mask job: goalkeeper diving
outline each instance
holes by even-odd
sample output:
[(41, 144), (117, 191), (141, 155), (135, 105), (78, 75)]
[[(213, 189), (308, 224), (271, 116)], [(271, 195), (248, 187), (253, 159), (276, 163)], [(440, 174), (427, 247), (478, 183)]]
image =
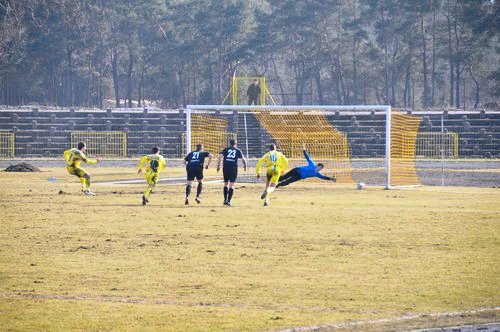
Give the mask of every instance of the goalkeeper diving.
[(296, 167), (291, 170), (284, 175), (280, 176), (279, 181), (276, 187), (283, 187), (300, 180), (308, 178), (315, 177), (325, 180), (336, 182), (336, 176), (329, 177), (324, 175), (320, 173), (325, 166), (321, 163), (316, 164), (310, 157), (306, 149), (305, 144), (302, 145), (303, 152), (308, 165)]

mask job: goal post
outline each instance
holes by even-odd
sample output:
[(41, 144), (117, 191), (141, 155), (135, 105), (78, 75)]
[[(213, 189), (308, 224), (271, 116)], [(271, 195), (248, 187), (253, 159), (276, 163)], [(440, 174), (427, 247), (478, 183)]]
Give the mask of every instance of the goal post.
[[(244, 155), (256, 159), (264, 154), (269, 143), (276, 143), (278, 147), (291, 161), (289, 168), (305, 164), (301, 146), (304, 143), (312, 159), (325, 165), (322, 173), (328, 176), (335, 175), (339, 183), (347, 183), (364, 182), (368, 184), (381, 185), (388, 189), (400, 186), (420, 185), (416, 170), (416, 145), (420, 122), (420, 117), (398, 112), (386, 105), (340, 106), (308, 105), (288, 105), (284, 106), (272, 105), (251, 106), (237, 105), (188, 105), (185, 112), (186, 116), (185, 153), (197, 143), (203, 143), (217, 138), (218, 145), (207, 151), (217, 155), (225, 146), (230, 138), (237, 138)], [(218, 127), (213, 123), (224, 123)]]

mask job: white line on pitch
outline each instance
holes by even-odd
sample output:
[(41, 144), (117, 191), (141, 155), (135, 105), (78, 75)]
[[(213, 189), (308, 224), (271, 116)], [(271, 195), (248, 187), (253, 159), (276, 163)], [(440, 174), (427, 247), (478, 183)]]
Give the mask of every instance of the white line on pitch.
[(454, 317), (463, 315), (468, 314), (473, 314), (490, 311), (496, 311), (500, 310), (500, 307), (494, 307), (490, 308), (473, 309), (457, 312), (432, 313), (424, 314), (419, 314), (407, 315), (399, 317), (385, 318), (366, 320), (347, 322), (336, 323), (328, 324), (324, 324), (316, 326), (311, 326), (295, 327), (283, 330), (277, 332), (298, 332), (317, 331), (331, 329), (337, 329), (349, 327), (354, 327), (364, 325), (382, 323), (389, 323), (413, 320), (426, 317)]

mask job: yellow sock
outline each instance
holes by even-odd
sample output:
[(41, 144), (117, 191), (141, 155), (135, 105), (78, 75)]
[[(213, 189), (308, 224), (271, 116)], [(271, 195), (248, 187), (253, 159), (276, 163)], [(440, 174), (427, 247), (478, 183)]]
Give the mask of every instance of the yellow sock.
[(145, 194), (146, 198), (150, 198), (149, 197), (152, 191), (152, 187), (148, 187), (146, 190)]
[(82, 177), (83, 178), (80, 178), (82, 186), (82, 191), (85, 191), (87, 188), (87, 183), (86, 179)]

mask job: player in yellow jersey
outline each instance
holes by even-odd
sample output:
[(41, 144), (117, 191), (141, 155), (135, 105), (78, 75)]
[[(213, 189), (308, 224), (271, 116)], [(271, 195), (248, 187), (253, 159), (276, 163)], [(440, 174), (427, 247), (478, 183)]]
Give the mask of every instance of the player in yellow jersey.
[(148, 185), (144, 195), (142, 197), (142, 204), (145, 205), (149, 202), (149, 197), (153, 189), (158, 181), (160, 171), (164, 169), (166, 165), (163, 156), (159, 154), (159, 147), (154, 146), (152, 149), (153, 154), (146, 155), (141, 158), (138, 165), (138, 174), (141, 174), (143, 170), (144, 164), (146, 164), (146, 170), (145, 174)]
[(81, 180), (82, 188), (82, 193), (91, 196), (95, 196), (95, 193), (90, 191), (90, 174), (79, 166), (83, 160), (87, 164), (94, 164), (100, 161), (100, 158), (94, 159), (90, 159), (85, 156), (85, 152), (87, 151), (86, 144), (83, 142), (79, 142), (76, 148), (69, 149), (64, 152), (64, 157), (67, 164), (67, 169), (69, 174), (77, 176)]
[(266, 164), (266, 186), (261, 198), (265, 200), (264, 202), (264, 206), (268, 206), (269, 202), (269, 196), (275, 189), (279, 179), (280, 175), (282, 175), (286, 169), (288, 165), (288, 161), (286, 157), (280, 152), (276, 150), (276, 145), (272, 143), (269, 147), (269, 151), (259, 160), (257, 164), (256, 169), (257, 178), (260, 178), (261, 168), (264, 163)]

